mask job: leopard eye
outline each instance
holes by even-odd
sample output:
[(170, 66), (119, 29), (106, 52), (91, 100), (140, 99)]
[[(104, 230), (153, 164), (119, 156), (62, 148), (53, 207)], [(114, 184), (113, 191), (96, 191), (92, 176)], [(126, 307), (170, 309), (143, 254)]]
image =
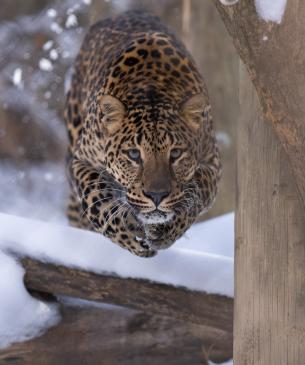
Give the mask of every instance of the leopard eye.
[(183, 150), (179, 148), (175, 148), (171, 150), (170, 155), (171, 159), (174, 160), (178, 159), (182, 154), (183, 152)]
[(129, 149), (128, 151), (127, 149), (127, 154), (130, 159), (137, 162), (140, 160), (140, 151), (137, 149)]

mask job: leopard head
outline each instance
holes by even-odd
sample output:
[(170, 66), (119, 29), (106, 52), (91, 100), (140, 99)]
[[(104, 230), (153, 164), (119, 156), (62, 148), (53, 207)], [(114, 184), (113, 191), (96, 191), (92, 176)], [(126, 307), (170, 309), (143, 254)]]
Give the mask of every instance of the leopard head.
[(145, 105), (130, 110), (118, 99), (109, 95), (103, 95), (99, 101), (100, 109), (100, 120), (98, 124), (100, 139), (98, 145), (104, 147), (102, 151), (97, 152), (107, 170), (121, 186), (125, 193), (123, 198), (132, 209), (139, 220), (148, 225), (161, 224), (172, 220), (174, 216), (184, 211), (191, 216), (196, 216), (201, 211), (209, 207), (215, 193), (212, 188), (208, 194), (202, 195), (203, 190), (209, 191), (209, 187), (216, 184), (208, 169), (202, 181), (202, 169), (210, 164), (212, 168), (217, 157), (215, 151), (208, 151), (209, 155), (205, 154), (205, 150), (211, 139), (209, 104), (203, 94), (197, 94), (189, 97), (179, 105), (163, 104)]

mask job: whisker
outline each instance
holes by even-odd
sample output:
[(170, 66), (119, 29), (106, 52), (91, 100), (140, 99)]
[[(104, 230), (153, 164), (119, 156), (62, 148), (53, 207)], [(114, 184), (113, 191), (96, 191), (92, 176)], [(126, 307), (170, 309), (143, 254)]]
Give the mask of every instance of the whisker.
[[(131, 209), (131, 208), (127, 202), (124, 202), (121, 208), (122, 208), (120, 212), (124, 210), (123, 209), (126, 207), (127, 208), (126, 213), (126, 219), (128, 216), (129, 212)], [(126, 225), (126, 223), (127, 223), (125, 219), (123, 219), (124, 217), (123, 215), (122, 220), (123, 224), (126, 231), (128, 232), (129, 230)]]
[[(95, 202), (94, 203), (89, 205), (85, 210), (83, 209), (82, 209), (83, 211), (81, 216), (80, 219), (81, 220), (85, 214), (86, 214), (89, 209), (99, 202), (103, 201), (107, 199), (110, 199), (108, 198), (102, 198), (104, 199), (100, 199)], [(117, 201), (121, 198), (119, 198), (114, 201), (115, 202)]]
[[(110, 215), (107, 215), (107, 219), (104, 225), (107, 226), (111, 218), (114, 217), (118, 212), (119, 211), (121, 210), (119, 209), (117, 210), (109, 216)], [(118, 207), (120, 207), (121, 202), (119, 202), (119, 203), (111, 207), (109, 212), (110, 212), (114, 209)]]
[[(127, 202), (125, 202), (125, 203), (127, 207), (126, 218), (128, 217), (129, 212), (135, 217), (136, 217), (136, 209)], [(140, 223), (136, 218), (134, 218), (136, 223), (140, 226), (141, 231), (143, 228)], [(123, 219), (125, 229), (128, 231), (128, 227), (127, 229), (126, 224), (127, 222)]]

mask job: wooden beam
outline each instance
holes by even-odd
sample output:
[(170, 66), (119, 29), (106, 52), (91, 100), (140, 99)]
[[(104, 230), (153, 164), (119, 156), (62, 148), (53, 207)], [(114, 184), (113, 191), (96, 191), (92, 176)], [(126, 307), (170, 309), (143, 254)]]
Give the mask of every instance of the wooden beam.
[(236, 222), (235, 277), (234, 344), (234, 365), (264, 365), (268, 364), (287, 365), (299, 365), (304, 363), (305, 345), (305, 318), (304, 314), (305, 302), (305, 218), (304, 211), (288, 158), (270, 124), (264, 121), (257, 96), (246, 72), (243, 68), (240, 75), (241, 116), (238, 126), (238, 198)]
[(191, 291), (184, 288), (178, 288), (173, 286), (151, 282), (139, 279), (125, 279), (120, 277), (105, 275), (98, 275), (93, 273), (45, 263), (28, 259), (23, 259), (22, 261), (26, 271), (25, 278), (25, 285), (30, 289), (51, 293), (56, 295), (61, 294), (85, 299), (114, 304), (143, 311), (147, 313), (152, 313), (174, 318), (192, 323), (203, 325), (216, 332), (232, 334), (233, 322), (233, 299), (225, 296), (214, 294), (209, 294), (197, 291)]

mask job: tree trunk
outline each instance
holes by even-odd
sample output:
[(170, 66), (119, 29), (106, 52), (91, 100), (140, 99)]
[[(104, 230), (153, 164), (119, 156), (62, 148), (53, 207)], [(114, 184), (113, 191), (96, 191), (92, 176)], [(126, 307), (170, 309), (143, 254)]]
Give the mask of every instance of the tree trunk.
[(264, 120), (257, 96), (244, 68), (240, 75), (240, 92), (241, 112), (238, 128), (238, 198), (236, 222), (235, 286), (234, 335), (234, 365), (264, 365), (268, 364), (285, 365), (300, 365), (304, 363), (305, 345), (305, 318), (304, 314), (305, 302), (305, 240), (304, 229), (305, 225), (304, 212), (288, 158), (271, 125)]
[(305, 50), (304, 45), (305, 23), (305, 2), (301, 0), (288, 0), (286, 10), (281, 24), (266, 22), (260, 19), (255, 9), (254, 0), (241, 0), (234, 6), (222, 6), (218, 0), (214, 0), (216, 5), (231, 36), (238, 52), (248, 71), (251, 79), (255, 87), (265, 116), (272, 125), (280, 141), (288, 156), (300, 197), (305, 207), (305, 122), (304, 118), (305, 112)]
[(282, 24), (267, 23), (259, 19), (252, 0), (244, 0), (231, 7), (224, 7), (216, 0), (216, 5), (246, 67), (242, 66), (240, 72), (240, 116), (238, 126), (238, 159), (235, 273), (234, 346), (234, 365), (299, 365), (304, 363), (305, 345), (305, 214), (304, 210), (305, 192), (305, 120), (305, 61), (304, 37), (305, 31), (305, 3), (297, 0), (289, 0)]

